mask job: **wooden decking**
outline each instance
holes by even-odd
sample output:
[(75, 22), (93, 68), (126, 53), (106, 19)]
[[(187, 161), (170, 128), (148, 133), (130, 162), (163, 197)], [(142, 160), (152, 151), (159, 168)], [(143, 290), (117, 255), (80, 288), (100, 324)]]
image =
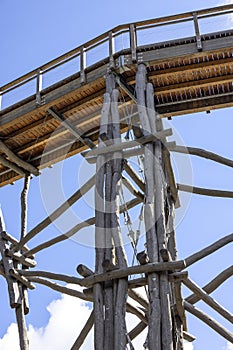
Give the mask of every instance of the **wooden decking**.
[[(25, 170), (24, 165), (17, 162), (17, 157), (35, 167), (40, 169), (81, 151), (87, 147), (80, 140), (78, 135), (89, 138), (95, 142), (98, 133), (100, 116), (105, 88), (105, 76), (109, 69), (114, 70), (121, 100), (120, 113), (122, 120), (122, 128), (124, 128), (124, 121), (128, 116), (128, 111), (134, 111), (135, 99), (134, 87), (137, 63), (142, 62), (146, 65), (149, 77), (155, 88), (155, 102), (157, 110), (163, 118), (219, 108), (229, 107), (233, 106), (233, 30), (228, 30), (207, 34), (200, 35), (197, 25), (195, 36), (146, 45), (138, 46), (136, 31), (139, 27), (153, 26), (168, 22), (191, 20), (198, 24), (197, 19), (218, 14), (228, 14), (233, 11), (233, 4), (213, 9), (203, 10), (196, 13), (185, 14), (120, 26), (99, 37), (99, 42), (108, 40), (109, 46), (109, 55), (104, 59), (90, 66), (85, 66), (84, 54), (91, 42), (93, 48), (97, 41), (90, 42), (75, 50), (32, 72), (0, 88), (4, 99), (4, 93), (16, 88), (32, 78), (37, 80), (37, 90), (28, 97), (11, 106), (4, 109), (0, 112), (0, 133), (1, 141), (16, 157), (11, 157), (0, 144), (0, 186), (10, 183), (20, 178)], [(80, 62), (80, 71), (45, 89), (40, 89), (40, 80), (42, 72), (74, 56), (79, 54)], [(130, 37), (130, 47), (117, 52), (113, 51), (112, 41), (118, 31), (128, 32)], [(68, 121), (70, 128), (59, 120), (59, 116)], [(49, 111), (50, 107), (59, 115), (56, 119)], [(18, 174), (13, 165), (19, 166)]]

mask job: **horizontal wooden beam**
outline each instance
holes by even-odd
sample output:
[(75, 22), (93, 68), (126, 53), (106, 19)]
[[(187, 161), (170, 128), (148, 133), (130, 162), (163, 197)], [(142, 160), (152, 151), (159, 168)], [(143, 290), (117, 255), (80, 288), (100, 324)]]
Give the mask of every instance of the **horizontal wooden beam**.
[(112, 145), (106, 145), (106, 147), (101, 147), (99, 150), (98, 148), (94, 150), (84, 152), (81, 154), (85, 157), (91, 157), (104, 154), (107, 154), (132, 148), (157, 140), (165, 140), (166, 137), (172, 135), (172, 129), (170, 128), (165, 130), (158, 132), (153, 135), (151, 135), (139, 138), (134, 140)]
[(177, 93), (181, 91), (186, 91), (184, 90), (190, 91), (190, 89), (201, 88), (207, 87), (214, 84), (215, 85), (227, 83), (232, 82), (233, 78), (233, 74), (228, 74), (226, 75), (221, 75), (221, 76), (202, 79), (194, 80), (187, 81), (183, 83), (170, 84), (163, 86), (159, 86), (155, 88), (155, 94), (163, 94), (165, 95), (169, 93)]
[(168, 262), (156, 263), (150, 263), (145, 265), (128, 267), (129, 268), (116, 270), (109, 272), (99, 274), (95, 274), (86, 278), (83, 279), (80, 285), (88, 287), (94, 285), (92, 284), (103, 282), (109, 280), (117, 279), (127, 277), (130, 275), (145, 273), (153, 272), (158, 271), (158, 272), (163, 271), (168, 271), (181, 270), (185, 268), (185, 264), (183, 260), (179, 260), (181, 261)]
[(60, 121), (74, 136), (84, 144), (89, 147), (94, 149), (95, 145), (89, 138), (85, 137), (83, 137), (79, 130), (74, 126), (71, 124), (69, 120), (65, 118), (63, 114), (55, 110), (55, 109), (51, 107), (46, 111), (48, 112), (56, 119)]
[(191, 193), (208, 196), (218, 197), (225, 198), (233, 198), (233, 191), (218, 190), (212, 189), (201, 188), (193, 186), (181, 184), (177, 184), (177, 186), (178, 190)]
[(36, 176), (37, 176), (40, 174), (38, 169), (37, 169), (32, 165), (19, 157), (12, 151), (10, 149), (4, 142), (0, 140), (0, 150), (8, 156), (10, 160), (14, 163), (19, 167)]
[(0, 156), (0, 163), (8, 168), (13, 170), (14, 171), (18, 174), (22, 176), (25, 176), (25, 170), (19, 167), (14, 163), (5, 158), (6, 157)]

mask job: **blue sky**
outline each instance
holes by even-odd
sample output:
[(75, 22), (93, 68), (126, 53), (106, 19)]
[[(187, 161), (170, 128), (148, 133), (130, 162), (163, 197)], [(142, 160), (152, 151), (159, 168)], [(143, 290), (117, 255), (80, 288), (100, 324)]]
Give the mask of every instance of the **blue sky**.
[[(164, 0), (157, 3), (151, 0), (120, 1), (111, 3), (103, 0), (97, 2), (68, 0), (64, 1), (56, 0), (42, 1), (28, 0), (0, 0), (1, 47), (0, 86), (35, 68), (119, 24), (189, 11), (197, 9), (218, 6), (221, 2), (212, 0), (200, 1), (174, 1)], [(233, 202), (229, 199), (207, 198), (193, 195), (183, 218), (177, 226), (177, 233), (179, 256), (183, 258), (222, 237), (232, 232), (232, 222)], [(175, 128), (186, 145), (203, 148), (233, 159), (232, 140), (233, 119), (231, 109), (222, 109), (209, 114), (201, 113), (173, 118), (171, 125)], [(84, 179), (80, 174), (90, 174), (79, 156), (57, 165), (52, 169), (44, 169), (40, 179), (34, 178), (31, 183), (29, 199), (29, 229), (46, 216), (48, 209), (48, 201), (44, 194), (45, 183), (50, 185), (49, 197), (53, 197), (53, 205), (58, 206), (61, 199), (55, 196), (57, 188), (67, 196), (73, 193)], [(70, 240), (37, 254), (38, 269), (73, 274), (78, 264), (83, 263), (93, 267), (94, 254), (92, 249), (83, 245), (86, 235), (93, 231), (84, 230), (77, 242)], [(69, 305), (73, 303), (58, 294), (38, 285), (35, 291), (30, 292), (31, 309), (26, 321), (31, 325), (31, 334), (38, 338), (38, 332), (32, 330), (41, 327), (48, 333), (47, 338), (39, 339), (37, 344), (49, 349), (58, 349), (57, 345), (50, 343), (53, 334), (52, 325), (49, 334), (48, 323), (53, 324), (52, 314), (59, 318), (64, 311), (59, 312), (59, 298)], [(193, 184), (197, 186), (233, 190), (232, 179), (232, 169), (192, 157)], [(232, 264), (232, 252), (228, 246), (189, 269), (191, 278), (202, 286), (224, 269)], [(1, 203), (8, 231), (14, 236), (19, 237), (20, 219), (19, 215), (20, 205), (20, 192), (22, 188), (22, 181), (18, 181), (13, 187), (9, 185), (0, 189)], [(226, 349), (226, 341), (192, 316), (188, 320), (190, 333), (198, 337), (194, 344), (194, 350), (210, 349), (215, 350)], [(9, 350), (9, 342), (6, 346), (6, 339), (14, 338), (14, 330), (10, 329), (8, 338), (3, 338), (14, 319), (14, 313), (9, 308), (5, 281), (1, 278), (0, 283), (1, 296), (0, 301), (0, 338), (0, 350)], [(232, 310), (232, 293), (233, 283), (231, 278), (212, 294), (223, 306)], [(51, 236), (60, 234), (60, 225), (52, 225), (29, 243), (30, 248)], [(91, 212), (87, 196), (87, 204), (75, 205), (74, 211), (78, 217), (81, 209), (87, 216)], [(202, 303), (196, 305), (213, 316), (226, 327), (232, 327)], [(76, 305), (78, 314), (86, 313), (85, 306)], [(180, 162), (185, 168), (186, 164), (185, 155)], [(53, 302), (50, 314), (46, 307)], [(58, 174), (62, 176), (54, 182), (53, 178)], [(184, 289), (184, 295), (190, 294)], [(67, 350), (62, 344), (61, 350)], [(75, 337), (76, 331), (70, 337)], [(36, 345), (31, 350), (37, 350)]]

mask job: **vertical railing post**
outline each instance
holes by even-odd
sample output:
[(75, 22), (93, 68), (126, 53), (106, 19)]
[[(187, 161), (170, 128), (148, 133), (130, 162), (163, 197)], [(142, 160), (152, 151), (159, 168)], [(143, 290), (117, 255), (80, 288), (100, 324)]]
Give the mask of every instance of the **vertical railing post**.
[(196, 39), (197, 47), (198, 51), (202, 51), (202, 45), (200, 32), (199, 25), (198, 21), (197, 14), (195, 11), (193, 14), (193, 18), (195, 31)]
[(137, 48), (137, 44), (136, 29), (134, 24), (130, 24), (130, 44), (131, 54), (132, 62), (136, 62), (137, 60), (137, 51), (136, 53)]
[(2, 101), (3, 93), (4, 92), (0, 91), (0, 112), (2, 109)]
[(114, 58), (115, 46), (113, 33), (111, 30), (109, 33), (109, 69), (114, 68)]
[(42, 70), (40, 69), (38, 69), (36, 79), (36, 105), (41, 105), (42, 103), (41, 93), (42, 89)]
[(85, 84), (86, 82), (86, 75), (85, 71), (86, 67), (86, 49), (83, 45), (80, 50), (80, 80), (81, 84)]

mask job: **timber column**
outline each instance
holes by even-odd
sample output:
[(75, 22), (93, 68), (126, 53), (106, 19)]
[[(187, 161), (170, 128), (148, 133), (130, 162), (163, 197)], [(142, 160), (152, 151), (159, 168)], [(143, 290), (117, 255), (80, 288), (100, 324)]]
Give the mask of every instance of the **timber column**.
[[(144, 151), (145, 157), (144, 161), (145, 183), (145, 216), (146, 238), (147, 251), (150, 263), (163, 261), (161, 253), (168, 250), (166, 231), (165, 204), (167, 189), (167, 184), (164, 169), (163, 153), (162, 151), (163, 145), (159, 139), (154, 142), (149, 143), (144, 146)], [(173, 350), (172, 322), (171, 313), (170, 289), (167, 272), (162, 272), (148, 274), (149, 311), (148, 320), (148, 348), (151, 350)], [(151, 83), (147, 83), (147, 73), (145, 64), (139, 64), (136, 76), (136, 91), (138, 107), (138, 111), (142, 129), (143, 136), (148, 136), (148, 134), (154, 134), (162, 129), (162, 123), (157, 120), (157, 115), (155, 111), (153, 87)]]
[[(101, 155), (97, 156), (96, 173), (95, 200), (95, 213), (96, 217), (95, 234), (96, 256), (96, 263), (95, 272), (99, 273), (113, 269), (116, 267), (122, 269), (127, 268), (127, 260), (123, 245), (119, 221), (119, 186), (122, 176), (123, 165), (122, 152), (117, 151), (109, 155)], [(112, 281), (108, 281), (103, 284), (97, 283), (94, 287), (94, 302), (95, 350), (107, 350), (112, 349), (116, 350), (125, 349), (126, 345), (126, 325), (125, 320), (128, 285), (127, 278), (122, 278)], [(115, 81), (113, 73), (108, 73), (106, 79), (106, 91), (101, 116), (99, 140), (99, 148), (104, 147), (109, 144), (117, 144), (121, 142), (121, 138), (118, 107), (118, 91), (115, 87)]]

